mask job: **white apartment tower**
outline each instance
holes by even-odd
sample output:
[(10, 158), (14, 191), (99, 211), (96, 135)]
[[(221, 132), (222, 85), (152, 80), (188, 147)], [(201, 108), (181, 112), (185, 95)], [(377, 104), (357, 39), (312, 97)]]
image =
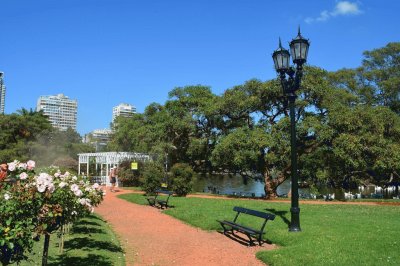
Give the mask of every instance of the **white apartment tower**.
[(112, 120), (114, 121), (116, 117), (120, 116), (127, 117), (132, 117), (133, 114), (136, 113), (136, 108), (130, 104), (122, 103), (117, 106), (113, 107), (113, 115)]
[(3, 72), (0, 72), (0, 114), (4, 114), (5, 104), (5, 93), (6, 87), (5, 87), (3, 78), (4, 74)]
[(49, 120), (54, 127), (60, 130), (64, 131), (70, 127), (76, 131), (77, 117), (77, 100), (73, 100), (63, 94), (57, 94), (59, 95), (40, 96), (37, 102), (37, 111), (43, 110), (44, 115), (48, 116)]

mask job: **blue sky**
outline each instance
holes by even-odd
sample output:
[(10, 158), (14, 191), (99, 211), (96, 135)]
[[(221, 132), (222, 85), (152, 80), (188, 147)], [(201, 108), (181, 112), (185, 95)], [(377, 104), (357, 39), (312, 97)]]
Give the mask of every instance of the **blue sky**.
[(344, 68), (352, 68), (360, 65), (363, 51), (375, 49), (400, 40), (398, 11), (400, 7), (400, 0), (364, 0), (360, 1), (306, 0), (269, 1), (261, 0), (205, 0), (201, 1), (165, 0), (24, 0), (0, 0), (0, 71), (5, 72), (6, 96), (6, 114), (22, 108), (35, 108), (38, 96), (62, 93), (78, 101), (78, 133), (84, 134), (96, 129), (108, 127), (112, 117), (112, 107), (124, 102), (135, 105), (140, 113), (152, 102), (165, 103), (171, 90), (176, 87), (201, 84), (211, 86), (213, 92), (219, 95), (225, 90), (253, 78), (264, 80), (275, 78), (271, 53), (277, 48), (279, 36), (285, 45), (297, 35), (297, 26), (301, 25), (302, 35), (311, 41), (308, 63), (332, 71)]

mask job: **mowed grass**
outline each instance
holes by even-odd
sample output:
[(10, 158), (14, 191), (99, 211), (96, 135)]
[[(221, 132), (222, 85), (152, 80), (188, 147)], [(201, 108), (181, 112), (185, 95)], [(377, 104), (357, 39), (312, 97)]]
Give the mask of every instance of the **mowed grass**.
[[(267, 232), (265, 238), (273, 243), (279, 245), (278, 249), (271, 251), (263, 251), (256, 254), (259, 259), (270, 265), (400, 265), (400, 206), (335, 205), (304, 204), (300, 206), (301, 210), (300, 218), (302, 232), (288, 232), (288, 224), (290, 220), (290, 203), (276, 203), (260, 200), (185, 198), (174, 197), (169, 200), (174, 207), (163, 212), (183, 221), (188, 224), (207, 230), (221, 230), (221, 225), (215, 220), (220, 219), (232, 220), (235, 214), (232, 210), (235, 205), (276, 214), (276, 220), (268, 222), (266, 228)], [(143, 195), (137, 194), (125, 194), (118, 197), (134, 203), (146, 205), (147, 201)], [(242, 222), (258, 228), (260, 220), (254, 217)]]
[[(113, 266), (125, 266), (125, 260), (124, 253), (121, 248), (118, 240), (108, 224), (97, 215), (91, 215), (80, 220), (73, 225), (69, 234), (65, 234), (64, 249), (63, 255), (60, 253), (58, 245), (59, 241), (56, 234), (51, 234), (49, 252), (48, 265), (59, 266)], [(41, 237), (40, 241), (36, 242), (33, 252), (29, 256), (29, 260), (23, 261), (20, 265), (25, 266), (38, 265), (42, 265), (42, 257), (44, 237)]]

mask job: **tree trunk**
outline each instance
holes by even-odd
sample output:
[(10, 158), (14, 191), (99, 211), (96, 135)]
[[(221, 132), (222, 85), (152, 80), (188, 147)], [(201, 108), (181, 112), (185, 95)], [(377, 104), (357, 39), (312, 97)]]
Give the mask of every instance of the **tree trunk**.
[(265, 184), (264, 189), (266, 197), (266, 199), (275, 199), (277, 196), (276, 190), (277, 188), (274, 183), (272, 179), (268, 170), (265, 170), (263, 174)]
[(287, 169), (285, 169), (274, 179), (272, 179), (272, 177), (268, 168), (266, 166), (263, 171), (264, 183), (265, 181), (264, 190), (266, 195), (266, 199), (274, 199), (278, 196), (277, 193), (277, 188), (287, 179), (284, 174), (285, 173)]

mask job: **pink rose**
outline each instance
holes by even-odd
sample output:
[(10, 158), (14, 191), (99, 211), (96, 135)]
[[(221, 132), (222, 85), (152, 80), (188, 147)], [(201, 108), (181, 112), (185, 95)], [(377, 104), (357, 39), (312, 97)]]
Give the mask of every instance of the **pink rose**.
[(28, 174), (26, 172), (22, 172), (19, 176), (21, 180), (24, 180), (28, 178)]
[(35, 161), (31, 160), (30, 159), (27, 163), (27, 169), (29, 170), (33, 170), (31, 169), (35, 168)]

